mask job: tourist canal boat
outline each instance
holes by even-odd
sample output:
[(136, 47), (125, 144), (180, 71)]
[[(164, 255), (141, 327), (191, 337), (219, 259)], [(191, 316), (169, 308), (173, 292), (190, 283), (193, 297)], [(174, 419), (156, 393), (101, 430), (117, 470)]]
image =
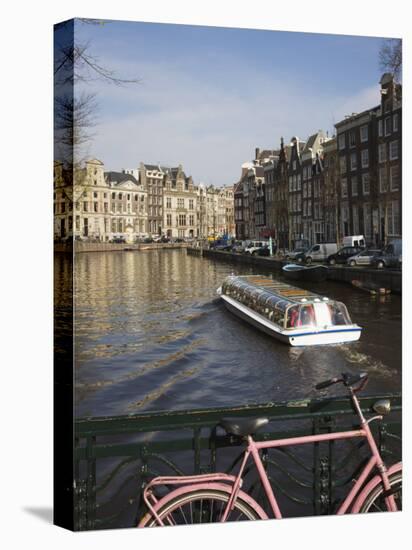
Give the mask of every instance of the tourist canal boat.
[(346, 306), (342, 303), (287, 284), (262, 275), (232, 276), (226, 278), (217, 292), (228, 309), (239, 317), (265, 332), (292, 346), (304, 346), (326, 344), (336, 344), (357, 341), (360, 336), (362, 328), (351, 321)]

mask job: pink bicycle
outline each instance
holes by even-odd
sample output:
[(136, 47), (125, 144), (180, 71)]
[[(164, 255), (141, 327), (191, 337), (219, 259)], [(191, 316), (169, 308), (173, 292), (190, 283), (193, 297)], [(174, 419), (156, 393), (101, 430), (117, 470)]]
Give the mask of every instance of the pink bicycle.
[[(241, 419), (222, 419), (220, 424), (228, 433), (243, 437), (247, 444), (238, 474), (236, 476), (222, 473), (188, 476), (158, 477), (152, 480), (146, 487), (143, 495), (148, 511), (139, 523), (139, 527), (144, 527), (239, 520), (270, 519), (267, 514), (254, 498), (242, 490), (242, 476), (249, 458), (252, 457), (271, 508), (274, 518), (283, 518), (258, 451), (272, 448), (354, 438), (365, 438), (370, 450), (370, 458), (336, 513), (339, 515), (347, 513), (362, 513), (374, 511), (399, 511), (402, 506), (402, 466), (400, 462), (388, 468), (384, 464), (369, 426), (372, 421), (382, 419), (384, 414), (390, 412), (390, 402), (386, 400), (377, 401), (373, 408), (378, 415), (366, 420), (361, 410), (356, 394), (363, 389), (367, 382), (367, 373), (362, 373), (355, 375), (344, 373), (339, 377), (328, 380), (317, 385), (316, 389), (322, 389), (341, 382), (346, 386), (360, 422), (360, 427), (356, 430), (287, 438), (269, 441), (255, 442), (251, 435), (269, 422), (269, 418)], [(155, 488), (160, 486), (177, 487), (160, 498), (155, 495)], [(367, 481), (373, 471), (377, 474)]]

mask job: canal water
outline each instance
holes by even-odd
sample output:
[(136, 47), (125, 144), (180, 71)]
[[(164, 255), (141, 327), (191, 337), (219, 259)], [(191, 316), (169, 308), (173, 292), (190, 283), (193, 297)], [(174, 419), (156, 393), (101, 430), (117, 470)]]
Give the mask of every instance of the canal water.
[[(326, 395), (313, 389), (316, 383), (345, 371), (367, 371), (371, 379), (365, 393), (401, 391), (401, 296), (375, 297), (344, 284), (331, 282), (301, 285), (345, 303), (353, 320), (364, 328), (359, 342), (345, 345), (294, 348), (284, 345), (238, 319), (227, 311), (216, 296), (216, 289), (225, 277), (233, 272), (238, 274), (261, 273), (262, 269), (251, 266), (241, 266), (188, 255), (185, 250), (153, 250), (149, 251), (86, 253), (76, 255), (74, 273), (75, 295), (75, 401), (77, 417), (127, 414), (158, 410), (176, 410), (289, 400)], [(68, 271), (61, 257), (56, 262), (56, 277)], [(328, 394), (342, 394), (342, 388), (334, 387)]]

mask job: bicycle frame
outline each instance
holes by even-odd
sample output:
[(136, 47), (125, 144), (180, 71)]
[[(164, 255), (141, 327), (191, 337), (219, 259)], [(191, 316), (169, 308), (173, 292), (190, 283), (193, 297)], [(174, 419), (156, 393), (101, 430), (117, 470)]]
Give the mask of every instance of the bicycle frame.
[[(154, 485), (169, 484), (185, 485), (185, 488), (176, 490), (176, 493), (213, 485), (223, 481), (226, 485), (226, 490), (229, 495), (229, 499), (220, 521), (225, 522), (239, 495), (244, 499), (252, 500), (259, 512), (262, 518), (267, 516), (256, 502), (241, 490), (243, 473), (248, 459), (252, 456), (275, 519), (281, 519), (282, 515), (262, 461), (259, 451), (266, 449), (356, 438), (365, 438), (371, 451), (371, 456), (352, 488), (336, 512), (338, 516), (344, 514), (352, 507), (352, 512), (357, 512), (369, 493), (369, 484), (362, 490), (363, 485), (374, 468), (378, 469), (378, 475), (372, 479), (370, 489), (382, 482), (384, 488), (388, 493), (384, 500), (388, 511), (398, 511), (394, 497), (390, 493), (391, 486), (389, 479), (390, 474), (401, 469), (399, 463), (388, 470), (381, 457), (369, 425), (373, 420), (382, 419), (382, 416), (375, 416), (366, 421), (361, 410), (354, 390), (350, 388), (351, 397), (360, 421), (360, 428), (356, 430), (287, 438), (269, 441), (255, 442), (251, 436), (247, 436), (247, 445), (239, 471), (236, 476), (216, 473), (198, 476), (178, 477), (158, 477), (151, 481), (145, 489), (144, 499), (151, 513), (160, 525), (164, 525), (154, 508), (159, 509), (162, 499), (158, 501), (148, 489)], [(225, 487), (220, 483), (220, 488)]]

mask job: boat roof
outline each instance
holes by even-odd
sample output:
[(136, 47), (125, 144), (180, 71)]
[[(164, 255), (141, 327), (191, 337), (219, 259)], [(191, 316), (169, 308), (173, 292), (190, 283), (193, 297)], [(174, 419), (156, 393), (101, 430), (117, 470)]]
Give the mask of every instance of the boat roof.
[(274, 280), (267, 276), (263, 275), (256, 275), (234, 276), (234, 275), (227, 278), (233, 281), (245, 282), (254, 287), (264, 290), (265, 292), (277, 297), (281, 297), (283, 300), (299, 304), (303, 302), (324, 301), (325, 297), (305, 289), (302, 289), (277, 280)]

